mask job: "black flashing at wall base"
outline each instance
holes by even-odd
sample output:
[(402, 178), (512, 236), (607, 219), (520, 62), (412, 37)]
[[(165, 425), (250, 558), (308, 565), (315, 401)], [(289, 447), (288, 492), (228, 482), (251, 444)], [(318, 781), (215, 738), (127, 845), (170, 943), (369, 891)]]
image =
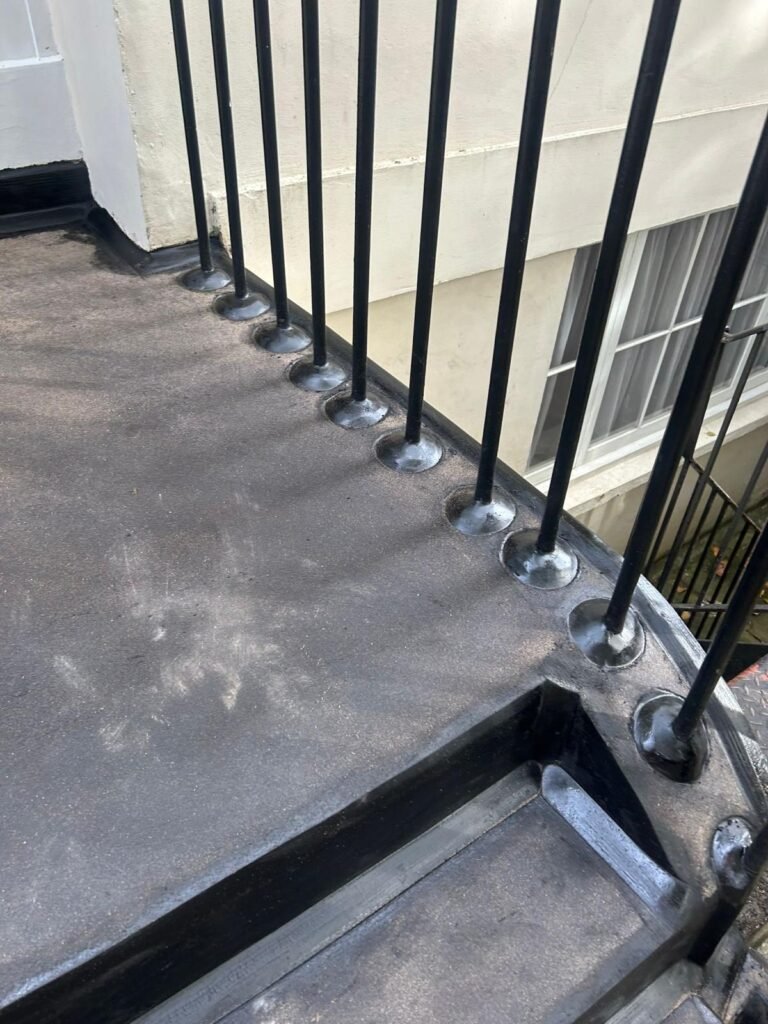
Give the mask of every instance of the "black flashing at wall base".
[(87, 167), (83, 161), (61, 161), (50, 164), (0, 170), (0, 218), (36, 213), (48, 210), (60, 210), (67, 207), (80, 207), (93, 203)]
[[(106, 210), (94, 202), (87, 167), (83, 161), (61, 161), (44, 165), (0, 170), (0, 237), (27, 232), (77, 225), (97, 236), (115, 257), (142, 275), (180, 271), (196, 265), (199, 259), (196, 241), (149, 251), (143, 249), (126, 235)], [(224, 251), (218, 239), (212, 239), (213, 248), (223, 257)]]
[[(149, 275), (183, 270), (197, 265), (199, 261), (199, 250), (196, 242), (189, 242), (150, 251), (143, 249), (127, 236), (106, 210), (94, 204), (87, 215), (86, 225), (106, 246), (114, 255), (141, 275)], [(212, 238), (212, 246), (215, 251), (224, 252), (218, 239)]]

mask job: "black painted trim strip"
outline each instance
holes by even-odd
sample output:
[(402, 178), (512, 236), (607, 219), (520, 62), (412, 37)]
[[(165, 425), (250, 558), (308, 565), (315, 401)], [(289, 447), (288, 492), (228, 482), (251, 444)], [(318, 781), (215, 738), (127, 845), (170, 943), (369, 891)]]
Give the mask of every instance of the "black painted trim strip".
[(6, 217), (93, 203), (87, 167), (83, 161), (62, 161), (49, 164), (7, 169), (0, 171), (0, 223)]

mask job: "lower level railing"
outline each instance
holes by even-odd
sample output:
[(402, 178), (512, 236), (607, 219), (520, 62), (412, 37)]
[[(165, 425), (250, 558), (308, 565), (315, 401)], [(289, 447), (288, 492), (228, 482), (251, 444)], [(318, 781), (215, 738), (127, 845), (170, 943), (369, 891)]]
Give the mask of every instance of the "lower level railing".
[[(768, 459), (768, 444), (759, 451), (742, 489), (735, 497), (715, 480), (721, 468), (721, 457), (739, 405), (752, 375), (766, 361), (765, 340), (768, 324), (738, 333), (724, 335), (722, 351), (737, 345), (745, 348), (741, 371), (711, 449), (703, 463), (696, 459), (694, 449), (701, 424), (700, 420), (693, 424), (682, 456), (680, 468), (644, 572), (679, 613), (697, 638), (705, 642), (712, 639), (748, 564), (761, 529), (763, 516), (755, 517), (752, 512)], [(761, 614), (768, 609), (768, 605), (757, 604), (751, 612)]]

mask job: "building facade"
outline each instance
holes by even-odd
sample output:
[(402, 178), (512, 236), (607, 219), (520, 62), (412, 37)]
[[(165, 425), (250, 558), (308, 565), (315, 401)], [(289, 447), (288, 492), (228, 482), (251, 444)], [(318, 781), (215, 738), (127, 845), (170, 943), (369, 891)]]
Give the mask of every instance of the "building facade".
[[(768, 8), (762, 0), (683, 0), (668, 68), (602, 353), (569, 501), (570, 507), (609, 543), (621, 548), (642, 491), (768, 103)], [(159, 0), (1, 0), (7, 9), (0, 64), (0, 112), (9, 168), (80, 158), (87, 163), (95, 198), (139, 246), (152, 249), (189, 240), (194, 234), (169, 11)], [(501, 454), (508, 464), (545, 489), (565, 401), (590, 277), (607, 210), (651, 1), (563, 0)], [(476, 437), (482, 424), (535, 3), (472, 0), (459, 9), (426, 400)], [(370, 322), (370, 356), (401, 379), (408, 377), (434, 5), (381, 3)], [(357, 26), (357, 0), (325, 0), (321, 3), (328, 323), (345, 336), (350, 335)], [(300, 4), (272, 4), (272, 26), (289, 287), (296, 301), (309, 307)], [(247, 265), (268, 279), (270, 265), (251, 5), (248, 0), (227, 0), (226, 11)], [(228, 241), (206, 2), (187, 0), (187, 11), (206, 184), (213, 227)], [(768, 353), (758, 359), (728, 442), (722, 486), (741, 480), (768, 436)], [(768, 237), (763, 233), (734, 314), (733, 332), (768, 320)], [(706, 451), (745, 355), (738, 343), (725, 357), (699, 444)]]

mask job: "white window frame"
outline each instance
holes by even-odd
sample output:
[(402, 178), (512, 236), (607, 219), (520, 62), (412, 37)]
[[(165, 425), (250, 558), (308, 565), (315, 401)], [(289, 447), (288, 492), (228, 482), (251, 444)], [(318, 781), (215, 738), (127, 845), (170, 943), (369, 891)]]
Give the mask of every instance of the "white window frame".
[[(644, 419), (665, 355), (671, 334), (700, 322), (701, 317), (675, 323), (695, 261), (698, 248), (711, 216), (719, 211), (713, 211), (701, 216), (701, 223), (677, 300), (672, 329), (666, 328), (620, 343), (620, 335), (640, 266), (644, 249), (652, 229), (638, 232), (628, 236), (598, 359), (591, 393), (574, 465), (573, 478), (578, 479), (659, 443), (669, 416), (668, 410), (650, 417), (638, 426), (632, 426), (596, 442), (592, 438), (615, 356), (619, 352), (661, 338), (665, 338), (639, 419)], [(729, 384), (713, 393), (705, 418), (705, 423), (722, 414), (727, 407), (743, 368), (750, 346), (746, 344), (740, 358), (732, 372)], [(751, 375), (742, 400), (746, 402), (757, 399), (768, 393), (768, 367)], [(552, 473), (553, 459), (528, 469), (525, 477), (537, 487), (546, 487)], [(757, 324), (764, 323), (768, 318), (768, 292), (736, 302), (734, 309), (761, 302)], [(547, 379), (572, 368), (575, 364), (574, 360), (549, 369)]]

